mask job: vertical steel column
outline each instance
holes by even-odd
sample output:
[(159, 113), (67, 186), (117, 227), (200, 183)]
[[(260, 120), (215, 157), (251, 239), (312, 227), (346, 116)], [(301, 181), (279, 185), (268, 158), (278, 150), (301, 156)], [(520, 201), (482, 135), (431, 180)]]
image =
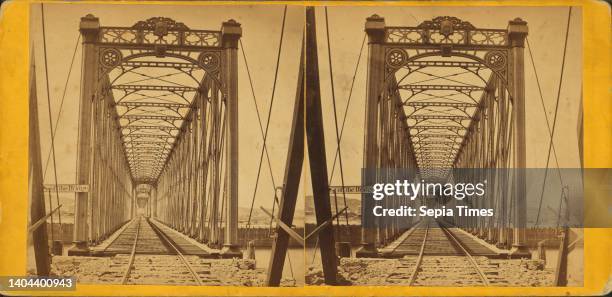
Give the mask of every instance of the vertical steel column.
[(210, 116), (207, 111), (208, 109), (209, 92), (210, 92), (209, 80), (204, 80), (202, 90), (198, 97), (201, 115), (198, 121), (201, 128), (201, 137), (202, 141), (201, 148), (201, 156), (204, 162), (198, 163), (199, 169), (198, 168), (199, 175), (198, 182), (200, 206), (199, 220), (200, 224), (198, 238), (199, 242), (204, 242), (206, 239), (209, 233), (206, 227), (207, 214), (208, 208), (206, 183), (208, 175), (208, 164), (210, 160), (208, 152), (208, 143), (207, 132), (209, 128), (207, 124), (208, 119)]
[(147, 203), (147, 217), (151, 217), (152, 201), (151, 190), (149, 190), (149, 195)]
[(228, 124), (227, 128), (226, 158), (227, 188), (228, 196), (226, 210), (226, 220), (223, 249), (220, 254), (224, 257), (243, 257), (238, 244), (238, 136), (238, 79), (237, 75), (238, 69), (237, 61), (238, 41), (243, 33), (239, 23), (234, 20), (230, 20), (223, 23), (221, 28), (222, 38), (222, 42), (224, 49), (224, 71), (223, 75), (226, 86), (225, 100)]
[(527, 23), (519, 18), (517, 18), (509, 22), (508, 31), (512, 54), (511, 66), (512, 76), (512, 87), (513, 109), (515, 116), (516, 166), (515, 167), (518, 174), (516, 178), (516, 197), (515, 210), (514, 235), (511, 253), (512, 257), (529, 257), (530, 253), (526, 246), (526, 178), (525, 174), (526, 162), (526, 149), (525, 96), (524, 54), (524, 44), (528, 31)]
[(191, 189), (190, 189), (192, 200), (192, 204), (190, 221), (191, 225), (190, 230), (188, 235), (193, 238), (195, 238), (197, 234), (197, 230), (196, 228), (198, 205), (199, 200), (197, 195), (198, 191), (198, 183), (197, 172), (199, 161), (198, 155), (199, 151), (198, 139), (199, 127), (198, 117), (199, 111), (199, 101), (198, 103), (199, 93), (194, 99), (194, 103), (195, 109), (191, 112), (190, 124), (192, 129), (191, 140), (192, 144), (191, 155), (191, 161), (189, 165), (191, 170), (190, 175), (190, 183)]
[(136, 187), (135, 185), (132, 189), (132, 219), (136, 218)]
[[(368, 60), (369, 70), (367, 78), (365, 131), (364, 142), (364, 154), (363, 167), (368, 170), (375, 170), (377, 167), (377, 161), (378, 149), (377, 145), (378, 109), (378, 104), (382, 90), (384, 79), (384, 53), (382, 43), (384, 42), (385, 28), (385, 19), (377, 15), (373, 15), (367, 19), (365, 25), (365, 30), (368, 36), (369, 45), (369, 55)], [(362, 227), (361, 241), (361, 246), (356, 252), (356, 257), (377, 257), (378, 253), (375, 246), (376, 234), (376, 229)], [(373, 199), (367, 199), (368, 194), (362, 194), (364, 209), (371, 209), (373, 206)], [(365, 185), (373, 185), (376, 181), (369, 177), (368, 180), (364, 180)]]
[[(90, 180), (91, 152), (90, 148), (91, 136), (91, 115), (92, 101), (94, 100), (98, 78), (97, 73), (98, 58), (95, 43), (97, 41), (100, 28), (99, 19), (90, 14), (81, 18), (79, 29), (83, 40), (82, 46), (83, 50), (83, 56), (81, 80), (81, 90), (78, 139), (76, 181), (77, 184), (90, 184)], [(89, 253), (88, 242), (87, 214), (88, 200), (88, 193), (84, 192), (75, 193), (75, 218), (73, 240), (74, 245), (68, 250), (68, 255), (85, 255)]]
[(99, 223), (100, 214), (104, 213), (99, 206), (101, 202), (100, 196), (101, 188), (103, 188), (99, 186), (101, 174), (98, 170), (94, 170), (94, 168), (100, 168), (100, 162), (99, 151), (100, 143), (98, 139), (101, 127), (103, 130), (103, 123), (100, 123), (99, 111), (100, 107), (99, 108), (101, 99), (96, 97), (92, 102), (92, 128), (91, 155), (92, 164), (90, 171), (89, 201), (88, 206), (88, 219), (89, 239), (95, 243), (96, 239), (100, 236)]
[(154, 218), (156, 218), (158, 217), (157, 210), (158, 206), (157, 193), (157, 188), (152, 185), (150, 193), (151, 192), (150, 196), (152, 200), (152, 215), (150, 215)]
[[(389, 98), (386, 86), (385, 86), (383, 94), (379, 94), (379, 107), (380, 139), (380, 146), (378, 152), (378, 160), (379, 168), (384, 168), (381, 179), (386, 182), (390, 180), (389, 173), (388, 153), (389, 149), (389, 136), (388, 132), (389, 126)], [(379, 219), (377, 245), (380, 246), (385, 246), (388, 236), (388, 220)], [(384, 208), (389, 208), (389, 203), (392, 197), (387, 197), (390, 199), (383, 199), (381, 202)], [(364, 209), (370, 209), (369, 207)]]

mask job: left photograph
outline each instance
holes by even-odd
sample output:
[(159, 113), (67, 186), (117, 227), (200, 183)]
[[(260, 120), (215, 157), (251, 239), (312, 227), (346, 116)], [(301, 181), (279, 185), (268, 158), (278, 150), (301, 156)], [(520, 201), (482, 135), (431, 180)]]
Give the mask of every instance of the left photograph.
[(304, 233), (303, 194), (294, 195), (292, 222), (289, 227), (278, 219), (284, 197), (283, 178), (294, 119), (294, 106), (299, 79), (304, 26), (304, 8), (299, 6), (267, 5), (246, 6), (230, 5), (136, 5), (37, 4), (30, 8), (30, 80), (28, 270), (28, 274), (74, 277), (78, 284), (245, 286), (304, 286), (304, 244), (292, 238), (278, 247), (275, 242), (280, 228), (290, 228), (296, 233)]

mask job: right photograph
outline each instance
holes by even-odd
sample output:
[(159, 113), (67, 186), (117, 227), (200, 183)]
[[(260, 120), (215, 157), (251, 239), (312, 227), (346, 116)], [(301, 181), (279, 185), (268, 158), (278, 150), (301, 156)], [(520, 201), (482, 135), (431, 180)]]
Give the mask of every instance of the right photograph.
[(582, 12), (580, 7), (550, 7), (320, 6), (306, 8), (305, 65), (305, 124), (307, 160), (302, 177), (305, 191), (305, 281), (308, 286), (336, 285), (347, 286), (507, 286), (516, 287), (583, 286), (583, 217)]

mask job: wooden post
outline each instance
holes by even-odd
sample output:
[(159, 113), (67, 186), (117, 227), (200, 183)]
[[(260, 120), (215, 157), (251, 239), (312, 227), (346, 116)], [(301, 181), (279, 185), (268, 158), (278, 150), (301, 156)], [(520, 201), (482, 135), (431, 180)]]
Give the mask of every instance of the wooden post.
[[(43, 218), (46, 214), (45, 208), (41, 158), (38, 113), (38, 106), (36, 88), (36, 74), (34, 62), (33, 61), (30, 70), (29, 119), (29, 172), (28, 187), (30, 214), (29, 226), (34, 224)], [(47, 225), (45, 221), (35, 230), (31, 234), (31, 243), (33, 247), (36, 266), (36, 274), (40, 276), (48, 276), (50, 271), (50, 262), (48, 240)], [(32, 62), (34, 56), (32, 50)]]
[[(90, 184), (90, 168), (92, 159), (91, 152), (91, 144), (92, 138), (91, 128), (92, 120), (91, 116), (92, 102), (95, 97), (98, 80), (97, 70), (98, 64), (97, 49), (95, 43), (97, 41), (100, 28), (99, 19), (90, 14), (81, 18), (80, 27), (80, 31), (83, 41), (83, 63), (81, 79), (81, 89), (78, 142), (77, 153), (77, 161), (76, 184)], [(87, 214), (88, 200), (88, 193), (85, 192), (75, 193), (75, 217), (73, 241), (74, 245), (68, 250), (68, 255), (85, 255), (89, 253), (88, 242)]]
[(566, 224), (563, 229), (562, 239), (560, 244), (555, 273), (555, 286), (567, 286), (567, 276), (568, 254), (569, 232), (570, 230), (566, 221)]
[[(303, 164), (304, 154), (304, 73), (304, 47), (303, 45), (298, 76), (298, 81), (294, 105), (294, 110), (291, 128), (289, 144), (284, 176), (282, 194), (279, 206), (279, 220), (289, 226), (292, 226)], [(285, 261), (290, 235), (277, 224), (276, 229), (277, 236), (273, 240), (271, 255), (267, 273), (266, 282), (266, 286), (279, 286)]]
[(568, 194), (569, 190), (564, 187), (562, 191), (562, 195), (561, 199), (565, 200), (566, 203), (565, 208), (565, 214), (563, 232), (562, 239), (560, 244), (556, 267), (555, 280), (555, 286), (567, 286), (568, 280), (567, 276), (568, 256), (569, 251), (568, 248), (570, 233), (569, 223), (570, 215)]
[(226, 223), (225, 227), (223, 248), (220, 254), (224, 257), (234, 257), (243, 258), (238, 243), (238, 135), (238, 95), (237, 58), (238, 42), (242, 34), (242, 30), (239, 23), (234, 20), (230, 20), (223, 23), (221, 31), (224, 50), (224, 81), (226, 85), (226, 91), (225, 98), (227, 117), (227, 133), (226, 154), (228, 178), (228, 196), (226, 210)]
[[(366, 111), (364, 145), (364, 152), (363, 167), (367, 170), (375, 170), (377, 167), (377, 157), (378, 153), (377, 140), (378, 116), (378, 103), (382, 90), (384, 78), (384, 55), (382, 45), (384, 41), (385, 22), (383, 18), (377, 15), (373, 15), (367, 19), (365, 25), (365, 30), (368, 36), (369, 45), (369, 70), (367, 79), (366, 102)], [(362, 225), (361, 246), (356, 252), (356, 257), (377, 257), (378, 253), (375, 246), (376, 236), (376, 230), (373, 228), (364, 228)], [(368, 194), (362, 194), (363, 205), (363, 209), (373, 209), (373, 199), (369, 199)], [(364, 185), (372, 185), (376, 182), (370, 173), (364, 181)]]
[[(310, 162), (310, 169), (317, 225), (323, 224), (332, 218), (330, 200), (324, 135), (321, 102), (316, 35), (315, 7), (306, 7), (306, 38), (305, 73), (306, 101), (305, 105), (306, 119), (306, 134), (308, 146), (308, 154)], [(332, 223), (318, 233), (325, 283), (329, 285), (336, 285), (337, 271), (337, 261)]]
[(525, 90), (524, 57), (524, 45), (525, 39), (528, 33), (527, 23), (519, 18), (517, 18), (509, 22), (508, 31), (512, 54), (511, 69), (513, 76), (511, 84), (513, 103), (513, 111), (515, 115), (515, 124), (516, 164), (515, 169), (517, 174), (516, 181), (516, 193), (514, 232), (511, 256), (517, 258), (526, 257), (530, 257), (530, 253), (526, 245), (526, 177), (525, 173), (526, 165), (526, 155)]

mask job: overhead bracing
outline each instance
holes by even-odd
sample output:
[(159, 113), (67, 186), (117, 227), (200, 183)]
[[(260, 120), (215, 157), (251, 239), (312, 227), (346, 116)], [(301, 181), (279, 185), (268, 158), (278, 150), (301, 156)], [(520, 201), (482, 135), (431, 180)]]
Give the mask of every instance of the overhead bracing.
[[(237, 206), (238, 192), (237, 169), (238, 121), (236, 48), (241, 34), (241, 25), (232, 20), (223, 23), (220, 31), (204, 30), (192, 30), (182, 23), (163, 17), (155, 17), (128, 27), (102, 27), (97, 17), (87, 15), (81, 19), (80, 29), (83, 39), (83, 52), (82, 91), (79, 137), (77, 183), (90, 185), (89, 193), (77, 193), (75, 229), (76, 246), (71, 249), (71, 254), (84, 254), (88, 252), (88, 243), (99, 242), (135, 214), (135, 186), (147, 183), (151, 188), (146, 214), (155, 216), (164, 223), (188, 235), (213, 245), (223, 245), (223, 255), (231, 257), (242, 255), (237, 246)], [(155, 32), (152, 37), (144, 32)], [(161, 71), (167, 74), (153, 74)]]
[[(527, 24), (519, 19), (510, 21), (507, 30), (477, 28), (465, 21), (449, 16), (438, 17), (414, 27), (387, 27), (382, 17), (374, 15), (366, 19), (365, 30), (369, 40), (369, 59), (366, 98), (366, 114), (363, 167), (367, 169), (403, 167), (419, 169), (421, 179), (447, 179), (453, 168), (525, 168), (525, 132), (523, 43), (527, 34)], [(491, 198), (478, 200), (478, 206), (500, 208), (495, 212), (502, 214), (498, 223), (485, 218), (463, 218), (469, 231), (502, 247), (514, 246), (513, 255), (520, 256), (525, 254), (524, 239), (525, 215), (525, 176), (521, 172), (512, 178), (517, 185), (495, 183), (502, 177), (481, 176), (488, 179)], [(401, 231), (388, 224), (382, 227), (363, 229), (361, 247), (356, 256), (369, 257), (377, 255), (375, 247), (386, 243), (395, 238)], [(474, 176), (450, 176), (456, 181), (466, 181)], [(505, 231), (511, 225), (515, 226), (512, 241)], [(369, 200), (364, 195), (364, 209), (370, 209)], [(365, 184), (373, 184), (377, 180), (365, 180)], [(515, 200), (510, 209), (512, 196)], [(398, 143), (401, 150), (396, 151)]]

